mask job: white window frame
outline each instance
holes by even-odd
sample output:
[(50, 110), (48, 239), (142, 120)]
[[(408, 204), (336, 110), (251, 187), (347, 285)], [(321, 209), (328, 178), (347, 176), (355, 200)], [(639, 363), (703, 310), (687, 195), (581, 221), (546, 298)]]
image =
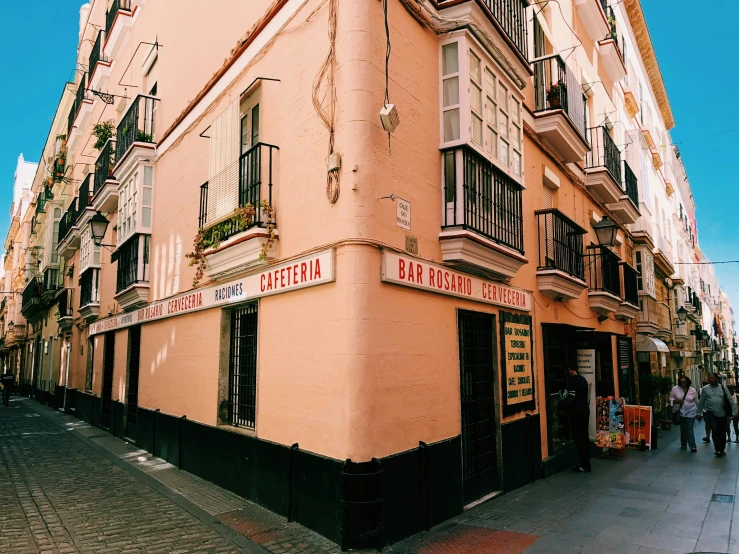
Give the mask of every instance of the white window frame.
[[(151, 234), (153, 225), (153, 202), (155, 175), (155, 169), (153, 165), (139, 164), (121, 180), (119, 187), (117, 244), (117, 249), (135, 234)], [(146, 218), (149, 224), (145, 226)]]
[[(439, 123), (440, 149), (447, 149), (462, 145), (468, 145), (524, 187), (523, 116), (524, 98), (518, 88), (493, 60), (475, 38), (464, 31), (450, 34), (439, 42)], [(444, 141), (444, 113), (459, 108), (460, 128), (459, 140)], [(457, 42), (459, 72), (443, 75), (443, 47)], [(459, 103), (444, 106), (444, 80), (457, 77), (459, 84)], [(482, 144), (473, 138), (473, 119), (476, 115), (482, 117)], [(472, 106), (472, 86), (481, 88), (482, 105), (479, 114)], [(473, 77), (471, 69), (472, 56), (480, 60), (480, 80)], [(495, 79), (491, 85), (486, 75), (492, 75)], [(495, 121), (489, 121), (491, 114), (495, 117)], [(501, 97), (501, 93), (506, 95), (505, 101)], [(491, 138), (496, 144), (490, 144)], [(517, 141), (512, 140), (517, 134)], [(492, 85), (495, 90), (489, 90)]]

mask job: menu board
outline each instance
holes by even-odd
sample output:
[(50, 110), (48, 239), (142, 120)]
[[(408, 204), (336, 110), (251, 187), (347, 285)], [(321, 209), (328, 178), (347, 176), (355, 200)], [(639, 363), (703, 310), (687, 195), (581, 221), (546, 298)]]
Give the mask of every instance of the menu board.
[(624, 400), (609, 396), (605, 398), (598, 397), (596, 400), (597, 422), (596, 427), (596, 437), (595, 444), (599, 447), (617, 449), (624, 449), (626, 445), (626, 438), (624, 420)]
[(507, 415), (525, 410), (535, 409), (533, 365), (532, 360), (532, 323), (531, 316), (510, 313), (500, 311), (501, 344), (503, 379), (503, 395), (504, 399), (503, 414)]

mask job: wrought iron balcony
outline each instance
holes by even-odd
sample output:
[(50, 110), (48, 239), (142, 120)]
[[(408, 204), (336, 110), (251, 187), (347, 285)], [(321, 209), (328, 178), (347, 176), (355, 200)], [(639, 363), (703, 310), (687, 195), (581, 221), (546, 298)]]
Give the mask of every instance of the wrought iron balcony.
[(135, 142), (154, 144), (156, 141), (154, 121), (155, 105), (158, 99), (154, 97), (146, 95), (138, 95), (118, 125), (116, 131), (116, 161), (120, 161), (132, 146)]
[(620, 152), (609, 132), (605, 126), (594, 127), (589, 129), (589, 139), (592, 149), (586, 156), (586, 168), (606, 168), (615, 181), (620, 185), (622, 181), (621, 176), (621, 159)]
[(637, 178), (626, 161), (624, 159), (624, 184), (627, 195), (638, 209), (639, 201), (638, 182)]
[(76, 221), (82, 215), (90, 204), (93, 194), (92, 185), (93, 187), (93, 174), (89, 173), (88, 174), (80, 185), (77, 202), (77, 216)]
[(89, 56), (88, 65), (88, 69), (89, 77), (91, 80), (97, 64), (102, 58), (102, 39), (103, 33), (99, 31), (96, 38)]
[[(527, 58), (527, 31), (526, 8), (529, 3), (525, 0), (481, 0), (492, 15), (494, 20), (506, 36), (509, 38), (523, 58)], [(439, 0), (439, 7), (443, 8), (445, 4), (450, 4), (454, 5), (460, 3), (455, 0)]]
[[(118, 267), (117, 268), (117, 283), (116, 294), (124, 290), (137, 283), (148, 283), (148, 271), (149, 245), (150, 237), (145, 235), (140, 235), (136, 234), (117, 250)], [(140, 251), (143, 246), (143, 252)]]
[(79, 215), (78, 208), (78, 199), (76, 196), (70, 204), (65, 212), (63, 213), (59, 223), (59, 241), (61, 242), (66, 236), (75, 224)]
[(604, 247), (589, 247), (589, 251), (586, 255), (588, 271), (588, 286), (591, 291), (607, 292), (619, 298), (621, 297), (621, 289), (619, 271), (619, 257), (609, 249)]
[(638, 271), (630, 265), (626, 263), (622, 263), (623, 279), (623, 301), (637, 307), (639, 306), (638, 287)]
[(36, 201), (36, 205), (35, 212), (36, 216), (45, 213), (45, 205), (49, 200), (53, 199), (53, 195), (50, 189), (45, 186), (43, 186), (37, 197)]
[(538, 218), (539, 258), (538, 270), (555, 269), (562, 271), (580, 280), (584, 280), (584, 245), (583, 236), (586, 231), (556, 209), (535, 211)]
[(113, 178), (113, 169), (115, 165), (116, 153), (115, 144), (115, 140), (108, 140), (101, 151), (95, 163), (93, 193), (93, 197), (101, 190), (106, 180)]
[[(238, 205), (241, 209), (249, 205), (255, 209), (252, 226), (263, 226), (267, 223), (261, 206), (263, 202), (272, 207), (273, 172), (274, 154), (279, 147), (264, 143), (259, 143), (240, 156), (239, 167)], [(217, 233), (219, 242), (246, 230), (235, 217), (209, 228), (206, 232), (208, 240), (214, 239), (213, 233)], [(208, 223), (208, 202), (209, 182), (200, 186), (200, 208), (198, 222), (199, 228), (204, 228)], [(273, 218), (272, 224), (276, 223)]]
[(56, 268), (49, 268), (44, 269), (43, 281), (44, 287), (44, 295), (45, 299), (47, 299), (54, 295), (59, 287), (59, 270)]
[(553, 55), (533, 62), (535, 95), (535, 112), (541, 112), (562, 109), (571, 122), (584, 139), (587, 140), (586, 125), (586, 97), (574, 74), (559, 55)]
[(28, 319), (34, 317), (42, 306), (42, 297), (44, 290), (43, 278), (40, 276), (35, 276), (29, 281), (22, 293), (21, 313)]
[(612, 39), (615, 43), (617, 48), (620, 55), (623, 56), (623, 50), (622, 46), (619, 41), (619, 37), (617, 27), (617, 23), (615, 15), (611, 6), (607, 11), (608, 17), (608, 21), (610, 28), (609, 34), (607, 38)]
[(92, 268), (83, 272), (80, 278), (80, 309), (81, 309), (94, 304), (99, 304), (99, 280), (100, 270), (97, 268)]
[[(463, 227), (523, 254), (524, 252), (522, 202), (522, 187), (486, 159), (468, 147), (462, 147), (444, 152), (444, 193), (446, 206), (444, 212), (443, 228)], [(458, 183), (456, 167), (458, 158), (456, 154), (461, 151), (462, 179)]]
[(120, 10), (131, 11), (131, 0), (113, 0), (110, 7), (106, 13), (106, 32), (108, 36), (112, 29), (117, 15)]
[(76, 117), (79, 111), (83, 101), (85, 99), (85, 95), (87, 83), (86, 78), (86, 74), (83, 74), (81, 80), (80, 84), (77, 90), (75, 98), (68, 117), (68, 135), (70, 134)]
[(68, 288), (60, 293), (57, 306), (58, 308), (58, 313), (57, 318), (61, 325), (63, 320), (67, 319), (71, 320), (74, 311), (73, 298), (74, 289)]

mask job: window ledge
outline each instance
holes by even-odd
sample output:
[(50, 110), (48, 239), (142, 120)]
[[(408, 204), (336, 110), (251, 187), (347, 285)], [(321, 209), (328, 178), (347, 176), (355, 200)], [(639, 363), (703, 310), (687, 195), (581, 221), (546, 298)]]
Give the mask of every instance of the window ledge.
[[(276, 246), (274, 242), (268, 247), (266, 260), (259, 259), (264, 246), (270, 243), (270, 230), (260, 227), (252, 227), (230, 238), (218, 247), (205, 252), (206, 260), (206, 276), (212, 279), (216, 279), (235, 274), (265, 265), (271, 260), (275, 258), (276, 252)], [(274, 230), (275, 242), (279, 237), (278, 231)]]
[(219, 430), (227, 431), (233, 433), (252, 437), (256, 438), (257, 436), (255, 429), (253, 429), (246, 427), (239, 427), (229, 423), (220, 423), (215, 427)]

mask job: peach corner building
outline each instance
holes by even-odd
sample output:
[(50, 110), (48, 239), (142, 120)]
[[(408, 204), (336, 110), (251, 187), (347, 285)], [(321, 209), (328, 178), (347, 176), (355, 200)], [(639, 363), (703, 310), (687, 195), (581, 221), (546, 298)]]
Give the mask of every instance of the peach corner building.
[[(163, 0), (94, 0), (81, 8), (75, 81), (60, 85), (61, 98), (37, 168), (19, 187), (6, 247), (1, 349), (3, 365), (16, 375), (21, 391), (111, 432), (185, 469), (294, 520), (347, 547), (391, 543), (460, 513), (465, 507), (567, 468), (577, 460), (566, 415), (557, 406), (566, 367), (581, 364), (598, 396), (620, 396), (639, 403), (639, 373), (672, 374), (735, 366), (732, 313), (717, 284), (706, 293), (701, 275), (676, 263), (701, 260), (690, 184), (668, 133), (674, 122), (638, 0), (532, 4), (524, 0), (266, 0), (206, 2)], [(688, 304), (692, 319), (677, 318)], [(721, 302), (701, 304), (711, 294)]]

